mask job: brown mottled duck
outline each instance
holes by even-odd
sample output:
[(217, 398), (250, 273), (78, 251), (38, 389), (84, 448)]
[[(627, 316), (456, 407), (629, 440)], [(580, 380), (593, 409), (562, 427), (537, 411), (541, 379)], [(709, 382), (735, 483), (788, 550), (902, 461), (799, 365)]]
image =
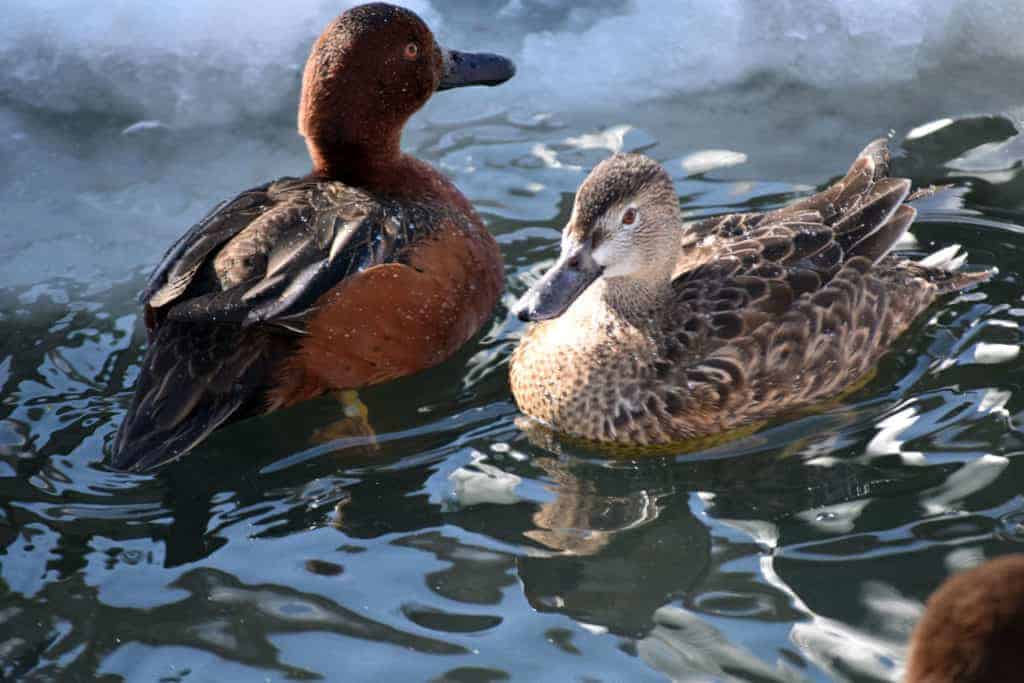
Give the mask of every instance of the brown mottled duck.
[(563, 234), (558, 262), (519, 300), (514, 311), (523, 321), (533, 321), (511, 359), (511, 386), (520, 410), (555, 431), (584, 440), (629, 446), (669, 444), (738, 431), (789, 411), (803, 409), (837, 396), (865, 378), (896, 339), (940, 296), (988, 279), (990, 272), (960, 272), (964, 258), (954, 246), (916, 262), (889, 253), (917, 216), (907, 202), (929, 191), (912, 194), (910, 180), (888, 177), (889, 157), (885, 139), (868, 144), (842, 179), (819, 193), (770, 212), (722, 215), (684, 225), (673, 182), (659, 163), (639, 154), (618, 154), (600, 163), (582, 184)]

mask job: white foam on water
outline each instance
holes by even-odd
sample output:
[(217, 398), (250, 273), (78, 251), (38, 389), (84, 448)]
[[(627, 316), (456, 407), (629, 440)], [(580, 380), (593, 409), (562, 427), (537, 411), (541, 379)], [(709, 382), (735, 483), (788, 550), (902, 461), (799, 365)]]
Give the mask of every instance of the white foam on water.
[(973, 362), (980, 364), (998, 364), (1011, 362), (1019, 356), (1020, 352), (1020, 346), (1015, 344), (1005, 344), (980, 342), (973, 347)]

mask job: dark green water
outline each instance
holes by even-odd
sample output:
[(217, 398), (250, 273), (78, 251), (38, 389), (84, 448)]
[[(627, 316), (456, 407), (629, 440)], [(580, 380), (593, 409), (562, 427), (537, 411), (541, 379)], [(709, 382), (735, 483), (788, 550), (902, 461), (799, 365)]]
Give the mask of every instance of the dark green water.
[[(508, 263), (508, 292), (484, 333), (451, 361), (426, 373), (362, 393), (381, 444), (376, 454), (347, 450), (328, 436), (340, 408), (328, 398), (220, 431), (189, 458), (149, 477), (107, 471), (102, 452), (126, 407), (144, 342), (133, 299), (147, 270), (170, 240), (219, 198), (266, 177), (302, 171), (303, 149), (285, 123), (234, 131), (154, 131), (124, 136), (112, 121), (33, 121), (27, 129), (49, 143), (6, 157), (23, 172), (2, 186), (6, 203), (0, 309), (0, 680), (179, 681), (264, 680), (626, 681), (659, 680), (890, 680), (899, 675), (909, 632), (927, 596), (950, 572), (1020, 548), (1024, 535), (1024, 449), (1024, 361), (1019, 357), (1024, 241), (1024, 147), (1009, 117), (969, 117), (907, 142), (899, 130), (895, 171), (923, 184), (948, 181), (954, 188), (922, 203), (911, 252), (919, 255), (956, 242), (970, 250), (970, 268), (998, 266), (999, 276), (975, 291), (941, 301), (885, 358), (872, 382), (837, 405), (702, 454), (611, 462), (578, 450), (533, 445), (518, 429), (506, 378), (508, 356), (522, 329), (506, 308), (553, 258), (574, 189), (590, 166), (614, 149), (642, 149), (668, 163), (686, 208), (694, 215), (775, 206), (840, 173), (876, 129), (801, 133), (797, 124), (755, 145), (742, 134), (675, 131), (685, 102), (664, 102), (612, 119), (497, 116), (455, 125), (421, 117), (406, 146), (449, 172), (486, 216)], [(748, 154), (747, 163), (695, 175), (694, 150), (723, 147)]]

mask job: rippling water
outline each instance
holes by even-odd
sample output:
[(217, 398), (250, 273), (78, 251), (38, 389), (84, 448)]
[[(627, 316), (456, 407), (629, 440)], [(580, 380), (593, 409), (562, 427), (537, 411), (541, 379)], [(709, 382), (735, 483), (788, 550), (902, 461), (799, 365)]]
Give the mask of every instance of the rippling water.
[[(169, 241), (220, 198), (266, 178), (304, 170), (304, 149), (287, 122), (255, 120), (228, 129), (142, 125), (114, 115), (38, 113), (22, 103), (0, 112), (1, 156), (0, 281), (0, 680), (15, 680), (647, 680), (884, 681), (899, 677), (909, 633), (926, 597), (950, 572), (1019, 548), (1024, 538), (1024, 458), (1021, 338), (1024, 246), (1024, 144), (1015, 115), (964, 116), (930, 125), (920, 117), (894, 132), (895, 171), (919, 183), (951, 183), (951, 190), (924, 201), (908, 253), (919, 255), (956, 242), (970, 250), (969, 268), (999, 267), (998, 277), (971, 292), (942, 300), (885, 357), (871, 382), (840, 402), (707, 452), (633, 461), (607, 460), (556, 441), (535, 442), (518, 430), (506, 378), (508, 357), (522, 329), (506, 308), (552, 261), (575, 188), (590, 167), (613, 150), (642, 150), (666, 162), (690, 215), (775, 207), (840, 174), (885, 117), (781, 105), (762, 116), (759, 84), (745, 95), (661, 98), (640, 105), (558, 112), (501, 105), (468, 118), (434, 107), (416, 119), (405, 146), (450, 173), (485, 215), (508, 264), (508, 290), (490, 325), (453, 360), (422, 374), (362, 393), (380, 442), (377, 452), (346, 448), (337, 404), (328, 398), (220, 431), (187, 459), (149, 477), (107, 471), (101, 454), (128, 402), (145, 341), (134, 300), (146, 272)], [(464, 94), (484, 101), (495, 90)]]

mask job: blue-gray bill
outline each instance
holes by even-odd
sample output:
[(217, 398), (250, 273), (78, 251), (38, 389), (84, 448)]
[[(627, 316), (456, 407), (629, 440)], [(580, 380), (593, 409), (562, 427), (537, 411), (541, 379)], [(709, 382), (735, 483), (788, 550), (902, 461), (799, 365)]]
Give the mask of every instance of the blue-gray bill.
[(506, 57), (489, 53), (472, 53), (453, 50), (444, 50), (444, 72), (437, 89), (439, 91), (468, 86), (479, 85), (493, 86), (501, 84), (513, 77), (516, 72), (515, 64)]
[(536, 322), (556, 318), (565, 312), (569, 307), (603, 272), (603, 268), (590, 255), (587, 249), (578, 248), (567, 254), (563, 254), (551, 269), (533, 286), (525, 293), (513, 307), (513, 313), (521, 320), (527, 322)]

